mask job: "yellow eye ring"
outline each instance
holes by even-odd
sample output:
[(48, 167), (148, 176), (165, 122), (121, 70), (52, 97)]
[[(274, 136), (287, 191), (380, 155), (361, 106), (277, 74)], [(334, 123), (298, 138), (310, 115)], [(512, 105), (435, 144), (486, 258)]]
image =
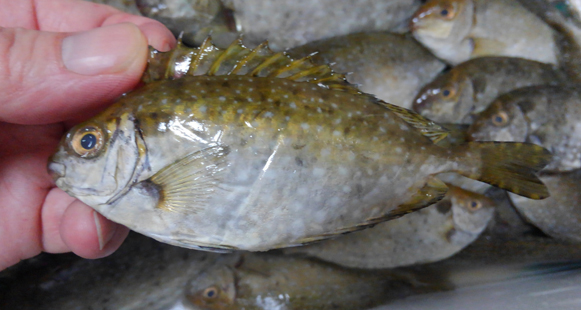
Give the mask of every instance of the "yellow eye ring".
[(448, 87), (449, 88), (445, 88), (441, 89), (440, 93), (442, 97), (446, 98), (446, 99), (454, 97), (456, 95), (456, 91), (454, 88)]
[(480, 201), (474, 200), (472, 200), (468, 202), (467, 206), (470, 211), (474, 211), (478, 210), (482, 207), (482, 203)]
[(509, 120), (509, 117), (507, 113), (503, 111), (501, 111), (497, 113), (493, 115), (492, 114), (491, 121), (495, 126), (500, 127), (507, 125)]
[(456, 14), (456, 11), (454, 7), (452, 6), (445, 6), (440, 9), (438, 13), (439, 15), (440, 16), (445, 19), (450, 20), (454, 18)]
[(203, 291), (203, 297), (207, 299), (213, 299), (218, 297), (218, 291), (216, 287), (212, 286), (207, 288)]
[(93, 126), (88, 126), (80, 129), (75, 132), (71, 140), (70, 144), (75, 153), (84, 158), (89, 158), (97, 154), (101, 149), (104, 143), (104, 135), (101, 129)]

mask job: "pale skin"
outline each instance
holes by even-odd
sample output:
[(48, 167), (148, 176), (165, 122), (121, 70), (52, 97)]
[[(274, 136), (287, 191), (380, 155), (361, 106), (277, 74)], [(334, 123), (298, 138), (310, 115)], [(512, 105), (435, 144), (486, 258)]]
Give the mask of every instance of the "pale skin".
[(118, 96), (136, 86), (145, 67), (148, 44), (164, 51), (174, 46), (175, 40), (170, 32), (161, 24), (153, 20), (123, 13), (110, 7), (77, 0), (0, 0), (0, 111), (0, 271), (24, 259), (32, 257), (43, 251), (53, 253), (73, 252), (85, 258), (100, 258), (112, 253), (121, 245), (129, 230), (106, 219), (87, 206), (56, 187), (46, 168), (48, 157), (54, 152), (61, 137), (71, 126), (90, 117), (110, 104)]

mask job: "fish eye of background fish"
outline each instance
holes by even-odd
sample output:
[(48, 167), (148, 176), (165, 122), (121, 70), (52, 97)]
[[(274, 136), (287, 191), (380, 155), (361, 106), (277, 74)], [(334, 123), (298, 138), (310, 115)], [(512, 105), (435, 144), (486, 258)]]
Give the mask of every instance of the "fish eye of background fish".
[(478, 210), (482, 207), (482, 203), (480, 201), (474, 200), (468, 200), (466, 204), (465, 204), (469, 210), (474, 211)]
[(509, 122), (509, 118), (508, 114), (504, 111), (499, 111), (491, 116), (491, 123), (498, 127), (502, 127), (506, 126)]

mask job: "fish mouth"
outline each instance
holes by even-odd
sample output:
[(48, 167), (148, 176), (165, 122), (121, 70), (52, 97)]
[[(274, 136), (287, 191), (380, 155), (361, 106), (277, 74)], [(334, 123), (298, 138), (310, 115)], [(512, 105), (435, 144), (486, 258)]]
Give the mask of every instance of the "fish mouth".
[(64, 177), (66, 172), (66, 166), (63, 164), (56, 162), (50, 162), (48, 165), (48, 170), (49, 174), (53, 180), (54, 181), (56, 182), (59, 178)]

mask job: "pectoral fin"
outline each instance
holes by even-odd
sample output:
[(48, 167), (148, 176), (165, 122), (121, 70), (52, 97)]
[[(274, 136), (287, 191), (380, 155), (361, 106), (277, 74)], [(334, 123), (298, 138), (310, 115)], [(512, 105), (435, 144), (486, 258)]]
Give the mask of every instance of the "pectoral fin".
[(217, 189), (223, 172), (228, 165), (226, 156), (229, 152), (228, 147), (214, 146), (192, 153), (172, 164), (162, 169), (148, 180), (158, 189), (159, 197), (158, 208), (168, 211), (175, 212), (196, 212), (204, 208), (210, 195)]

